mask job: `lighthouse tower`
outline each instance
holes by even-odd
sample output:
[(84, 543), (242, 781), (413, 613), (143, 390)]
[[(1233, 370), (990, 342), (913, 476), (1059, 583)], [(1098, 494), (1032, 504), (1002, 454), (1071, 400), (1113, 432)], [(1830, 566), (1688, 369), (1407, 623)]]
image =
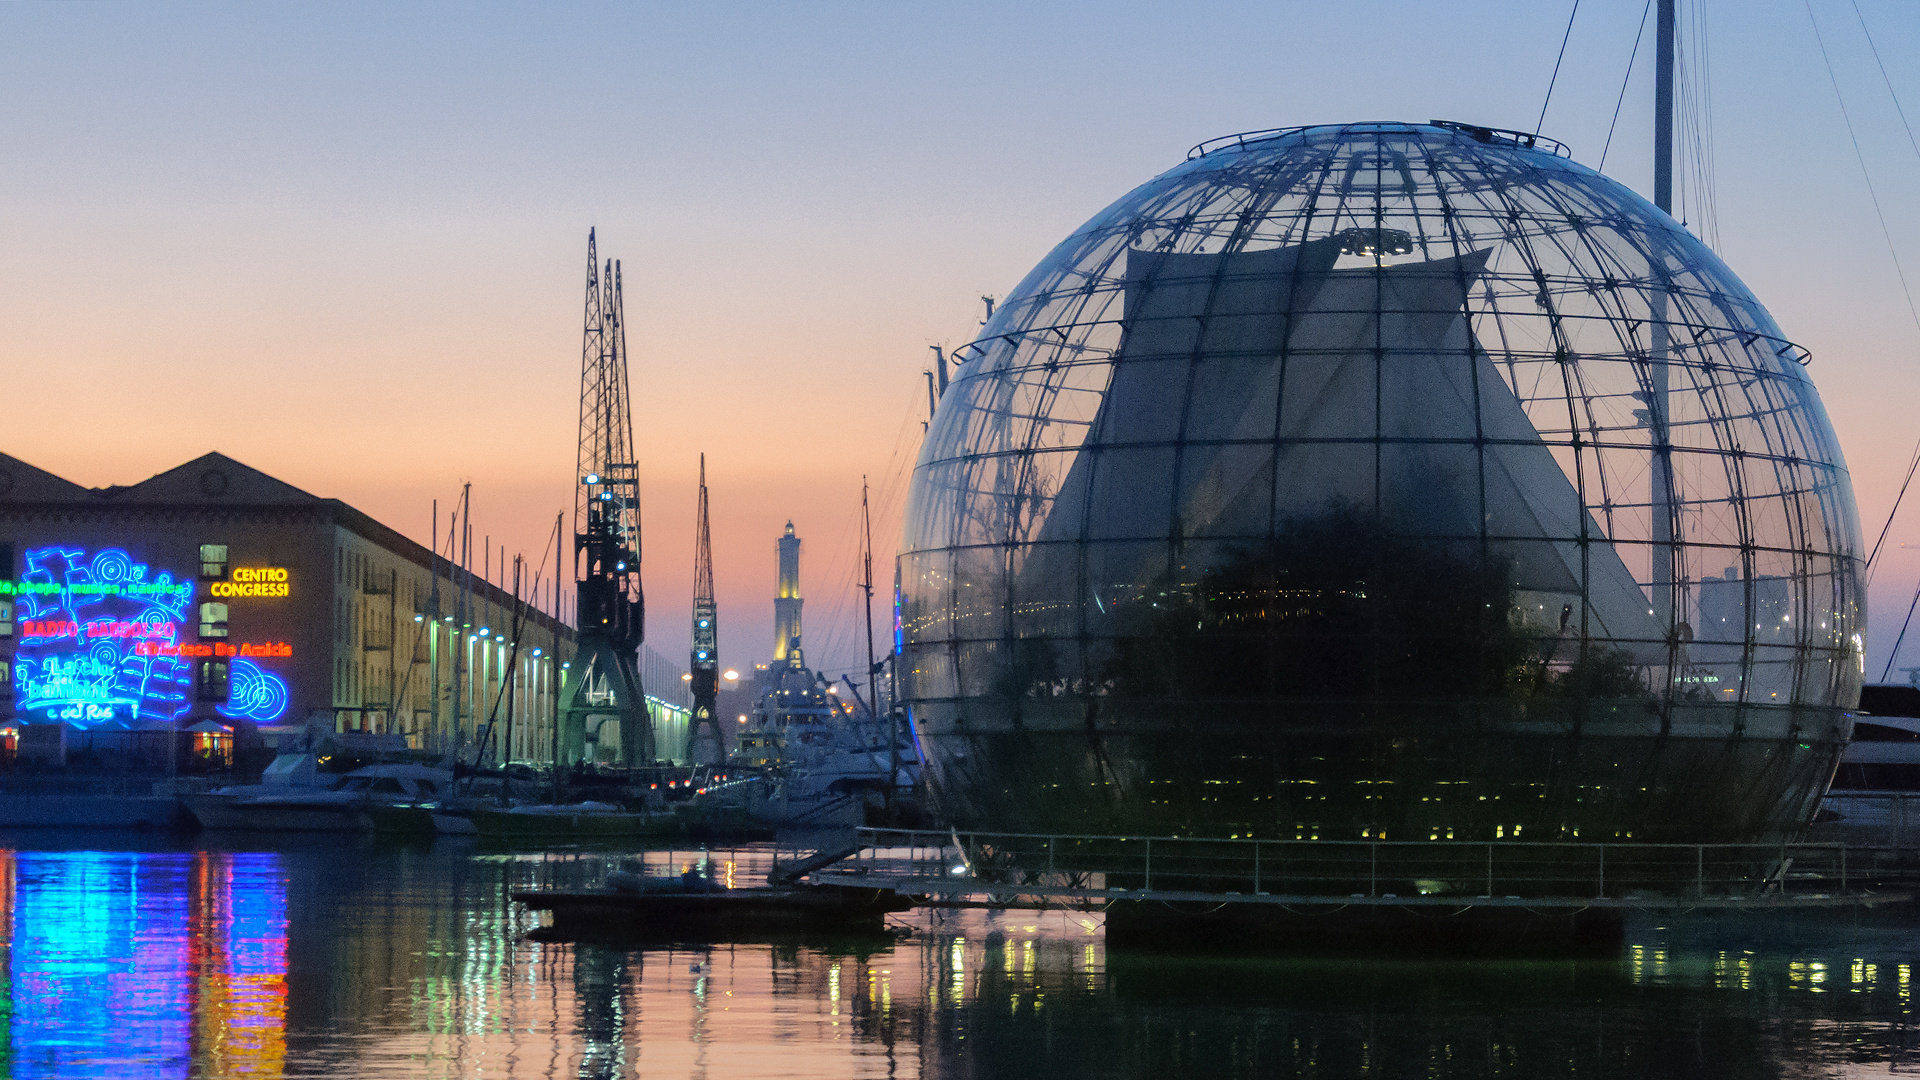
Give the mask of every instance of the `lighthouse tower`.
[(793, 524), (790, 520), (785, 527), (784, 534), (778, 541), (778, 583), (775, 601), (775, 631), (774, 656), (775, 665), (796, 668), (805, 667), (801, 644), (802, 624), (801, 619), (802, 601), (799, 582), (799, 569), (801, 542), (796, 536)]

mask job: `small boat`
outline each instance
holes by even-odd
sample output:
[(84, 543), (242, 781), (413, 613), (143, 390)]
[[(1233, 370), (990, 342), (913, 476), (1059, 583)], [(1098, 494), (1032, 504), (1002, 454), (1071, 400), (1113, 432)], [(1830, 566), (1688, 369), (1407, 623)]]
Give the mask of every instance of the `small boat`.
[(539, 804), (515, 806), (503, 809), (474, 808), (467, 814), (477, 835), (488, 838), (553, 840), (674, 836), (685, 830), (682, 818), (670, 812), (632, 812), (612, 803), (588, 801), (575, 804)]

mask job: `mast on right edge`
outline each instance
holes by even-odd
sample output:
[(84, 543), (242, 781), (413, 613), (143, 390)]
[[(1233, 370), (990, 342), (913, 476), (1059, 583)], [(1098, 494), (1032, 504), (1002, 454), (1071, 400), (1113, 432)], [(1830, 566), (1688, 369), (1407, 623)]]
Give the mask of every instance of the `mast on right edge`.
[[(1671, 284), (1663, 245), (1655, 245), (1655, 265), (1650, 268), (1651, 306), (1649, 323), (1650, 347), (1646, 390), (1651, 444), (1651, 551), (1652, 601), (1665, 632), (1669, 671), (1676, 674), (1685, 663), (1685, 603), (1679, 583), (1686, 579), (1677, 538), (1679, 534), (1679, 501), (1673, 464), (1670, 425)], [(1673, 211), (1673, 127), (1677, 0), (1657, 0), (1654, 177), (1654, 203), (1669, 216)], [(1667, 679), (1669, 698), (1677, 680)]]

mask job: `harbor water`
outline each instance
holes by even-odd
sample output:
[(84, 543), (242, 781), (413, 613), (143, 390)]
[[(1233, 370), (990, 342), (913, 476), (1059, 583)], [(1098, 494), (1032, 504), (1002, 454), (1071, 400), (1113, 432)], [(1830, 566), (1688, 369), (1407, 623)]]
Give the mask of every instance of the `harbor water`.
[[(1430, 961), (1108, 951), (1097, 912), (919, 911), (893, 918), (894, 933), (863, 938), (718, 945), (549, 942), (509, 893), (532, 885), (586, 885), (624, 852), (515, 853), (464, 842), (409, 846), (335, 837), (257, 841), (21, 832), (0, 836), (1, 1075), (13, 1077), (1044, 1077), (1048, 1079), (1133, 1077), (1875, 1077), (1911, 1072), (1920, 1062), (1910, 1034), (1920, 956), (1920, 912), (1800, 913), (1747, 923), (1703, 917), (1632, 924), (1620, 956), (1599, 960)], [(706, 852), (715, 876), (743, 882), (766, 869), (768, 848)], [(700, 860), (700, 852), (657, 852), (647, 858), (662, 872)]]

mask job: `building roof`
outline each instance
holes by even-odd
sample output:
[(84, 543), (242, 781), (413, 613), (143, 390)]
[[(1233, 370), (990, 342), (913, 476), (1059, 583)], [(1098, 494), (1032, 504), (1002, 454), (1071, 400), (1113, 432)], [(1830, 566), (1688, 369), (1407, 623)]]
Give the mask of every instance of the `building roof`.
[[(218, 452), (209, 453), (132, 485), (87, 488), (0, 452), (0, 515), (10, 510), (43, 509), (111, 511), (135, 509), (233, 510), (237, 511), (305, 509), (331, 520), (334, 524), (424, 568), (435, 569), (437, 560), (431, 550), (340, 500), (316, 496)], [(506, 591), (483, 581), (474, 581), (472, 588), (499, 606), (513, 606), (514, 600)], [(543, 612), (529, 609), (529, 619), (552, 630), (555, 621)], [(560, 625), (562, 633), (571, 634), (573, 628)]]
[(216, 452), (210, 453), (133, 485), (93, 489), (102, 497), (125, 505), (208, 506), (265, 506), (310, 505), (329, 502)]
[(0, 452), (0, 505), (30, 502), (69, 502), (88, 494), (89, 489)]

